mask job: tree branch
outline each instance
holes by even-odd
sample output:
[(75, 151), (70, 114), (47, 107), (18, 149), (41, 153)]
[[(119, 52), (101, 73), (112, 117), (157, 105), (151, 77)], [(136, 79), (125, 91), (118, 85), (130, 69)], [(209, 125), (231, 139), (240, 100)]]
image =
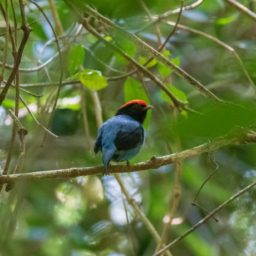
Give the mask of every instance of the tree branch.
[[(102, 15), (92, 8), (86, 4), (85, 9), (89, 16), (95, 17), (97, 19), (103, 23), (104, 25), (109, 27), (109, 29), (113, 29), (122, 33), (126, 38), (132, 42), (133, 42), (140, 48), (146, 51), (149, 55), (154, 57), (160, 61), (173, 69), (175, 73), (186, 80), (193, 86), (199, 90), (203, 95), (207, 96), (207, 97), (219, 102), (222, 102), (222, 100), (212, 92), (207, 89), (203, 84), (177, 65), (164, 56), (158, 51), (145, 42), (137, 36), (127, 31), (122, 29), (123, 28), (119, 26), (106, 17)], [(85, 19), (81, 17), (82, 21), (85, 21)]]
[(251, 18), (255, 21), (256, 21), (256, 13), (252, 11), (242, 4), (237, 1), (233, 0), (226, 0), (226, 2), (227, 2), (231, 5), (232, 5), (242, 13), (246, 14), (247, 16)]
[[(227, 136), (215, 139), (213, 142), (206, 143), (186, 150), (168, 155), (157, 157), (153, 157), (147, 161), (138, 163), (130, 166), (122, 165), (113, 165), (108, 168), (110, 173), (119, 173), (141, 171), (146, 170), (153, 169), (176, 162), (176, 161), (185, 159), (200, 155), (207, 152), (211, 152), (219, 149), (223, 147), (231, 145), (238, 144), (256, 143), (256, 132), (252, 131), (248, 131), (240, 134), (236, 136)], [(34, 172), (20, 173), (8, 175), (4, 175), (0, 176), (0, 184), (9, 184), (13, 183), (17, 181), (26, 180), (56, 179), (65, 179), (72, 178), (80, 176), (84, 176), (100, 174), (104, 172), (104, 167), (100, 166), (93, 166), (91, 167), (87, 167), (79, 168), (75, 167), (66, 169), (50, 170)]]
[(82, 23), (85, 28), (90, 32), (97, 37), (107, 45), (120, 54), (125, 58), (131, 62), (136, 68), (142, 72), (158, 85), (170, 98), (176, 107), (179, 108), (183, 109), (185, 103), (176, 98), (174, 94), (167, 88), (163, 82), (145, 67), (136, 61), (131, 57), (124, 51), (119, 47), (109, 42), (102, 36), (92, 27), (89, 24), (86, 20), (87, 19), (83, 19)]

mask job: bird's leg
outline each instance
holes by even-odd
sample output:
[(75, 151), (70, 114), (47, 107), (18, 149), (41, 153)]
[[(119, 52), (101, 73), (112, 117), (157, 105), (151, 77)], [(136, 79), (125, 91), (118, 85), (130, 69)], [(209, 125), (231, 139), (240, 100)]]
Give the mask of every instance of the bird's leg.
[(110, 166), (111, 157), (108, 157), (108, 154), (104, 154), (103, 152), (103, 162), (104, 168), (103, 175), (107, 175), (111, 174), (109, 172), (109, 168), (111, 165)]
[(111, 175), (110, 174), (110, 173), (108, 169), (110, 165), (109, 163), (107, 166), (104, 166), (103, 176)]
[(108, 169), (106, 168), (104, 168), (104, 170), (102, 174), (104, 176), (110, 175), (109, 174)]

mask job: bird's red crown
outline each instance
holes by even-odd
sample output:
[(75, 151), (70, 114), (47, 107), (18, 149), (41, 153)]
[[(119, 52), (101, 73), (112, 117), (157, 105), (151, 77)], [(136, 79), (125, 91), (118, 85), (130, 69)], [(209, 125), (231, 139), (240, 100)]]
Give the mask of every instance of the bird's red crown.
[(133, 99), (135, 100), (131, 100), (121, 106), (120, 109), (128, 106), (134, 104), (138, 104), (145, 107), (147, 106), (147, 103), (143, 100), (137, 99)]

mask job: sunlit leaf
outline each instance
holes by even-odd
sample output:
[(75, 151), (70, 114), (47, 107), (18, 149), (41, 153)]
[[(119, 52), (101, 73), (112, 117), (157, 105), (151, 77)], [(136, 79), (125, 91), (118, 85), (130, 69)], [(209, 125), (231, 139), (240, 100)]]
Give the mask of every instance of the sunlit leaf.
[(157, 69), (160, 74), (162, 78), (165, 78), (171, 75), (172, 71), (173, 71), (172, 68), (171, 68), (165, 64), (158, 62), (157, 65)]
[(165, 49), (160, 53), (165, 57), (167, 57), (171, 56), (171, 52), (169, 50)]
[(175, 58), (171, 58), (171, 62), (177, 65), (178, 66), (180, 66), (180, 58), (178, 57), (173, 57)]
[[(171, 84), (167, 85), (167, 87), (172, 94), (180, 101), (184, 102), (184, 103), (188, 101), (187, 96), (185, 93), (178, 88)], [(162, 100), (171, 104), (172, 104), (172, 100), (170, 98), (164, 91), (161, 91), (160, 93)]]
[[(160, 74), (162, 78), (165, 78), (171, 75), (173, 71), (173, 68), (163, 63), (159, 62), (157, 64), (157, 69)], [(180, 66), (180, 58), (178, 57), (174, 57), (176, 58), (171, 58), (170, 61), (177, 66)], [(171, 53), (167, 52), (165, 57), (168, 57), (170, 54)]]
[(144, 89), (142, 84), (137, 80), (133, 78), (129, 77), (131, 78), (126, 79), (125, 83), (124, 84), (124, 93), (125, 101), (128, 101), (134, 99), (141, 99), (147, 101), (145, 102), (149, 102), (149, 99), (146, 93), (145, 94), (145, 89)]
[(172, 86), (168, 86), (169, 89), (176, 98), (181, 101), (186, 102), (187, 102), (187, 95), (182, 91), (176, 87), (171, 85)]
[(70, 74), (72, 74), (80, 69), (83, 64), (85, 53), (85, 52), (82, 46), (78, 44), (76, 44), (69, 50), (68, 57), (68, 70)]
[(110, 36), (105, 36), (104, 39), (109, 42), (110, 42), (114, 39)]
[(236, 21), (239, 16), (238, 13), (235, 13), (229, 16), (225, 17), (224, 17), (217, 19), (216, 24), (221, 25), (226, 25), (231, 23), (235, 21)]
[[(149, 58), (150, 57), (140, 56), (139, 59), (139, 63), (143, 65), (148, 62)], [(147, 68), (150, 68), (156, 65), (157, 64), (157, 60), (155, 59), (151, 60), (147, 65), (146, 64)]]
[(2, 106), (8, 109), (9, 108), (14, 108), (15, 105), (15, 101), (10, 99), (6, 98), (3, 102)]
[(81, 83), (87, 88), (94, 91), (100, 90), (108, 86), (107, 80), (102, 74), (101, 72), (97, 70), (92, 70), (86, 69), (78, 73), (78, 76)]
[[(145, 100), (148, 104), (150, 101), (148, 97), (142, 84), (137, 80), (133, 78), (129, 77), (130, 78), (126, 79), (124, 86), (124, 97), (126, 102), (130, 100), (136, 99), (140, 99)], [(148, 113), (145, 122), (145, 126), (146, 128), (149, 124), (149, 122), (151, 115), (151, 111), (148, 111)]]
[(125, 52), (127, 54), (132, 57), (134, 57), (137, 51), (137, 47), (135, 43), (133, 41), (129, 40), (128, 41), (126, 37), (124, 37), (123, 33), (121, 33), (117, 32), (113, 37), (116, 42), (120, 48), (122, 48)]

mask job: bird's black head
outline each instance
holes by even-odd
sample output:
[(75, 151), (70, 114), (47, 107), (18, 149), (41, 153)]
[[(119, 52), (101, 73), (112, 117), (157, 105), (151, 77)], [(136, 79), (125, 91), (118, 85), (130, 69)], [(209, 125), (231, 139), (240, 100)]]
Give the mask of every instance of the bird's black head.
[(151, 105), (147, 105), (147, 104), (145, 101), (141, 100), (131, 100), (120, 107), (117, 112), (116, 115), (127, 115), (131, 117), (136, 120), (142, 124), (143, 123), (146, 116), (147, 110), (151, 109), (152, 107)]

